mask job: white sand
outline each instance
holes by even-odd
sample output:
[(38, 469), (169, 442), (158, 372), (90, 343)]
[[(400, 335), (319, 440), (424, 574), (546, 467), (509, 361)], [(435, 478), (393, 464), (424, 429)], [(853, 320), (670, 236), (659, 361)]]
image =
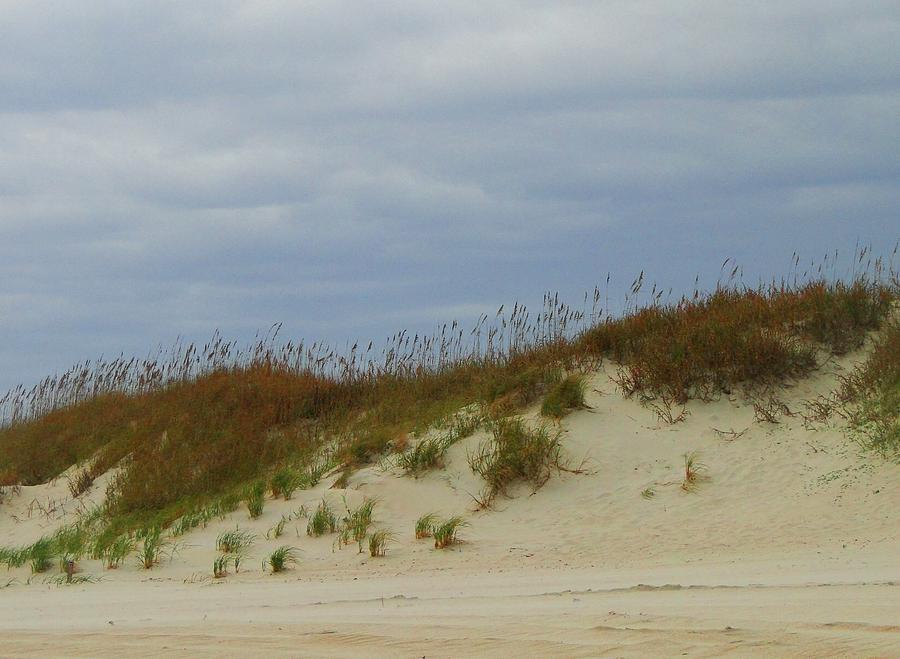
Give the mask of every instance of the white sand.
[[(860, 451), (837, 427), (808, 431), (797, 416), (776, 425), (754, 423), (752, 408), (738, 400), (691, 404), (685, 423), (662, 425), (651, 411), (615, 392), (610, 368), (595, 375), (588, 400), (593, 409), (574, 413), (564, 420), (564, 445), (573, 467), (587, 457), (588, 474), (559, 474), (533, 496), (526, 487), (488, 512), (472, 512), (470, 493), (481, 487), (466, 465), (465, 453), (485, 437), (481, 433), (451, 448), (447, 468), (417, 480), (371, 467), (354, 475), (346, 492), (321, 485), (286, 502), (268, 500), (262, 519), (251, 522), (243, 510), (186, 536), (176, 557), (151, 571), (140, 570), (133, 555), (118, 571), (104, 570), (98, 561), (82, 561), (81, 572), (104, 577), (100, 583), (58, 587), (31, 580), (27, 568), (1, 575), (0, 604), (0, 656), (245, 656), (252, 651), (262, 656), (675, 656), (900, 656), (900, 467)], [(351, 547), (333, 550), (334, 535), (312, 540), (305, 535), (305, 519), (290, 523), (282, 539), (262, 538), (281, 515), (319, 501), (324, 494), (340, 508), (342, 493), (354, 504), (366, 496), (377, 496), (376, 523), (398, 534), (386, 557), (375, 560)], [(48, 518), (33, 506), (67, 499), (64, 479), (29, 489), (0, 506), (0, 544), (28, 543), (73, 516), (73, 501)], [(241, 573), (219, 581), (210, 579), (216, 534), (237, 524), (261, 535)], [(461, 532), (466, 543), (442, 552), (411, 536), (415, 518), (431, 509), (447, 514), (465, 513), (472, 525)], [(852, 358), (834, 362), (821, 375), (784, 390), (783, 396), (791, 410), (801, 409), (800, 401), (833, 388), (835, 371), (848, 366)], [(301, 564), (284, 575), (267, 575), (260, 564), (266, 554), (283, 543), (301, 548)], [(690, 494), (681, 490), (682, 454), (698, 449), (710, 478)], [(739, 438), (722, 437), (714, 429), (744, 431)], [(656, 489), (652, 500), (640, 496), (647, 486)], [(102, 498), (102, 482), (88, 498)]]

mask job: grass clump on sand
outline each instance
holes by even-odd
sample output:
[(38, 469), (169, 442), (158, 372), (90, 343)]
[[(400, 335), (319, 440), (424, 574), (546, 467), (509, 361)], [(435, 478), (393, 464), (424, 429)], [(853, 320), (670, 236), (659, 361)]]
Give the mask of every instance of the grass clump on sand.
[(394, 540), (394, 535), (389, 529), (380, 529), (375, 531), (370, 535), (368, 544), (369, 548), (370, 557), (384, 557), (386, 554), (386, 548), (388, 543)]
[(272, 552), (263, 563), (263, 568), (268, 567), (274, 573), (283, 572), (299, 562), (298, 549), (290, 546), (281, 546)]
[(253, 532), (243, 531), (236, 527), (234, 530), (222, 532), (216, 538), (216, 549), (223, 553), (214, 560), (213, 569), (214, 578), (222, 578), (226, 576), (230, 566), (234, 566), (235, 572), (239, 571), (241, 563), (247, 555), (249, 549), (258, 538)]
[(894, 459), (900, 459), (900, 318), (896, 317), (887, 323), (875, 340), (872, 349), (865, 362), (858, 366), (856, 370), (844, 379), (842, 387), (838, 394), (844, 404), (852, 426), (862, 445)]
[(143, 530), (142, 545), (138, 552), (138, 559), (142, 568), (147, 570), (151, 569), (161, 561), (165, 549), (170, 543), (162, 538), (161, 530), (158, 526)]
[(107, 569), (116, 569), (123, 563), (125, 558), (136, 549), (136, 545), (134, 537), (130, 534), (123, 534), (116, 537), (111, 543), (104, 547), (97, 550), (96, 557), (103, 560)]
[(227, 576), (229, 567), (233, 564), (234, 558), (231, 554), (223, 554), (214, 558), (213, 567), (213, 577), (217, 579), (223, 578)]
[(376, 499), (367, 497), (357, 508), (351, 509), (345, 499), (344, 503), (347, 515), (342, 519), (340, 533), (338, 540), (340, 546), (347, 545), (354, 541), (358, 543), (359, 551), (362, 552), (363, 542), (368, 534), (368, 530), (371, 525), (374, 508), (377, 503)]
[(54, 550), (52, 540), (48, 538), (42, 538), (29, 547), (27, 550), (32, 572), (36, 574), (45, 572), (51, 568), (53, 564)]
[(289, 467), (282, 467), (273, 475), (269, 483), (269, 487), (273, 497), (277, 497), (281, 496), (285, 501), (290, 500), (294, 492), (301, 485), (301, 474)]
[(264, 506), (266, 485), (264, 481), (260, 480), (253, 483), (248, 489), (246, 494), (245, 501), (248, 511), (250, 519), (258, 519), (262, 514)]
[(216, 548), (223, 553), (234, 554), (240, 553), (246, 551), (256, 541), (257, 537), (255, 534), (249, 531), (243, 531), (236, 527), (234, 530), (222, 532), (217, 536), (216, 543)]
[(287, 524), (293, 517), (282, 515), (281, 519), (266, 532), (266, 539), (277, 539), (281, 537)]
[(543, 416), (559, 419), (574, 410), (586, 408), (585, 398), (586, 388), (586, 377), (581, 374), (570, 374), (561, 380), (551, 388), (544, 400), (540, 411)]
[(492, 438), (484, 443), (474, 452), (468, 455), (468, 463), (473, 472), (487, 481), (483, 502), (490, 502), (499, 494), (505, 494), (512, 483), (526, 480), (536, 491), (550, 478), (552, 471), (562, 469), (560, 437), (559, 432), (552, 432), (545, 426), (530, 429), (522, 419), (505, 418), (494, 421), (491, 425)]
[(431, 469), (443, 466), (443, 459), (447, 450), (457, 442), (473, 434), (483, 422), (482, 416), (471, 414), (454, 417), (446, 431), (440, 434), (420, 440), (415, 446), (398, 452), (394, 459), (396, 465), (403, 469), (406, 474), (417, 476)]
[(307, 526), (307, 535), (314, 537), (319, 537), (327, 533), (334, 533), (337, 528), (337, 518), (326, 499), (323, 499), (309, 518)]
[(455, 516), (436, 523), (432, 526), (432, 534), (434, 538), (434, 546), (438, 549), (443, 549), (451, 546), (459, 542), (458, 531), (460, 528), (470, 525), (461, 516)]
[(415, 524), (415, 539), (421, 539), (433, 536), (433, 530), (438, 517), (437, 513), (432, 512), (423, 515), (418, 518)]
[(706, 472), (708, 467), (699, 460), (699, 452), (693, 451), (688, 453), (684, 454), (684, 475), (681, 487), (685, 492), (693, 492), (699, 484), (699, 483), (708, 479)]

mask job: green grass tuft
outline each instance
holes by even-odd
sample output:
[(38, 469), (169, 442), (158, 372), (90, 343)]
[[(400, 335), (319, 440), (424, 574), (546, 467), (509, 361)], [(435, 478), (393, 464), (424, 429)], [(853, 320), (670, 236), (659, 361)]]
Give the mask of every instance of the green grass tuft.
[(415, 539), (421, 539), (431, 537), (433, 533), (434, 526), (438, 518), (437, 513), (431, 512), (423, 515), (418, 518), (415, 525)]
[(250, 519), (258, 519), (262, 514), (265, 501), (265, 492), (266, 486), (265, 482), (260, 480), (252, 484), (247, 490), (245, 497), (245, 501)]
[(893, 317), (884, 327), (873, 343), (872, 349), (865, 362), (859, 365), (854, 372), (845, 378), (839, 396), (844, 405), (855, 435), (863, 446), (895, 460), (900, 460), (900, 317)]
[(543, 416), (559, 419), (574, 410), (586, 408), (585, 398), (586, 388), (586, 377), (581, 374), (570, 374), (561, 380), (551, 388), (544, 400), (540, 411)]
[(318, 506), (308, 521), (307, 530), (307, 535), (314, 537), (319, 537), (327, 533), (334, 533), (337, 527), (337, 518), (327, 501), (323, 499)]
[(487, 481), (484, 501), (489, 502), (499, 494), (506, 493), (511, 484), (518, 481), (527, 481), (536, 490), (546, 483), (554, 469), (562, 469), (559, 432), (552, 432), (546, 427), (530, 428), (520, 419), (507, 419), (496, 420), (491, 426), (492, 438), (468, 456), (468, 463), (473, 472)]
[(459, 516), (455, 516), (437, 523), (433, 527), (434, 546), (438, 549), (443, 549), (453, 545), (459, 542), (458, 531), (461, 528), (469, 525), (469, 523)]
[(299, 560), (298, 554), (299, 550), (297, 548), (288, 546), (281, 546), (272, 552), (263, 564), (264, 570), (267, 565), (271, 569), (272, 573), (282, 572), (286, 570), (291, 566), (297, 564)]
[(370, 534), (368, 542), (370, 557), (384, 557), (386, 554), (386, 547), (388, 543), (394, 540), (395, 536), (390, 530), (384, 529), (380, 529)]
[(249, 531), (243, 531), (236, 527), (234, 530), (222, 532), (217, 536), (216, 543), (216, 548), (223, 553), (234, 554), (242, 553), (254, 544), (257, 538), (255, 534)]

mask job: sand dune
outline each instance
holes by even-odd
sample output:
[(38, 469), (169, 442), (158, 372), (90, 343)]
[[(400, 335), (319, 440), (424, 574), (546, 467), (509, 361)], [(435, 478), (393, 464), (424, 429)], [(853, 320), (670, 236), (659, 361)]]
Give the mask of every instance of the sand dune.
[[(779, 424), (757, 423), (752, 408), (738, 395), (710, 403), (691, 403), (683, 423), (662, 424), (653, 411), (616, 393), (609, 367), (592, 375), (587, 399), (592, 409), (575, 412), (562, 421), (567, 459), (585, 473), (560, 473), (535, 494), (523, 487), (488, 511), (474, 512), (472, 496), (482, 486), (466, 465), (466, 453), (486, 437), (480, 433), (450, 448), (446, 467), (415, 480), (387, 467), (373, 466), (353, 474), (345, 491), (331, 488), (334, 477), (286, 502), (268, 500), (262, 518), (250, 521), (244, 509), (183, 537), (175, 557), (150, 571), (141, 570), (132, 556), (119, 570), (104, 570), (100, 562), (82, 561), (81, 572), (102, 577), (101, 582), (63, 587), (43, 584), (24, 568), (0, 577), (0, 604), (0, 655), (99, 656), (243, 656), (252, 651), (265, 656), (672, 656), (900, 656), (900, 473), (896, 465), (860, 451), (839, 425), (809, 429), (799, 416), (784, 416)], [(351, 546), (336, 550), (333, 535), (315, 539), (305, 536), (306, 519), (291, 520), (282, 539), (265, 540), (266, 530), (302, 504), (311, 509), (324, 495), (338, 505), (377, 496), (376, 525), (392, 529), (397, 537), (384, 558), (371, 558)], [(72, 519), (79, 504), (69, 498), (64, 478), (53, 483), (25, 489), (0, 506), (0, 535), (8, 545), (30, 542)], [(236, 525), (260, 536), (240, 573), (218, 580), (210, 578), (217, 534)], [(411, 533), (417, 516), (429, 511), (468, 516), (463, 543), (441, 552)], [(832, 360), (815, 378), (794, 383), (779, 393), (791, 411), (801, 410), (803, 400), (832, 389), (837, 373), (855, 359)], [(291, 543), (301, 550), (299, 566), (283, 575), (268, 575), (259, 563), (275, 546)], [(697, 450), (709, 476), (690, 493), (681, 488), (684, 453)], [(102, 479), (86, 498), (102, 498)]]

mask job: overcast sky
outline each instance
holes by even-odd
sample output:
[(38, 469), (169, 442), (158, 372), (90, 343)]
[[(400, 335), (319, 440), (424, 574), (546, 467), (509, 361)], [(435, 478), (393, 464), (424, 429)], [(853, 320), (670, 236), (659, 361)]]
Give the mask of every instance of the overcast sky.
[(620, 291), (641, 270), (664, 286), (687, 289), (697, 274), (712, 284), (726, 256), (744, 265), (746, 277), (786, 273), (793, 252), (817, 260), (828, 250), (851, 252), (857, 241), (888, 252), (900, 235), (900, 3), (858, 0), (502, 2), (220, 2), (0, 0), (0, 389), (35, 379), (90, 356), (145, 353), (180, 336), (204, 340), (218, 327), (228, 337), (244, 339), (280, 320), (288, 337), (331, 340), (382, 339), (398, 328), (427, 329), (454, 317), (465, 322), (515, 299), (534, 304), (548, 288), (575, 302), (610, 272)]

